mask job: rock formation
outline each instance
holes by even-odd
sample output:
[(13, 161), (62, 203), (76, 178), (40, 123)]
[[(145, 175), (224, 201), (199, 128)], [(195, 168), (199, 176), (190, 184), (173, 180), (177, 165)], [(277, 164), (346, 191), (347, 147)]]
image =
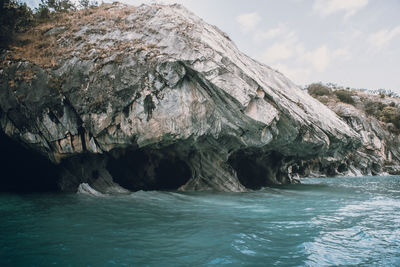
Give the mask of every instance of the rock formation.
[[(295, 170), (302, 176), (349, 176), (372, 175), (385, 175), (389, 174), (396, 175), (400, 175), (400, 130), (395, 125), (383, 121), (367, 113), (365, 109), (368, 104), (372, 104), (372, 107), (378, 108), (389, 107), (400, 111), (400, 98), (394, 97), (388, 97), (381, 98), (380, 96), (371, 94), (356, 90), (348, 91), (352, 96), (353, 104), (344, 103), (338, 100), (333, 94), (320, 96), (316, 96), (320, 101), (325, 102), (327, 106), (342, 118), (358, 134), (361, 141), (361, 145), (358, 149), (351, 151), (344, 157), (339, 158), (331, 157), (318, 157), (308, 161), (300, 160), (295, 166)], [(400, 125), (399, 120), (396, 125)], [(393, 119), (400, 120), (398, 117)]]
[[(243, 191), (273, 184), (294, 183), (292, 165), (302, 159), (307, 160), (319, 157), (341, 159), (361, 144), (357, 133), (328, 108), (299, 88), (279, 72), (250, 58), (239, 51), (227, 35), (179, 5), (166, 6), (160, 5), (133, 7), (120, 4), (106, 4), (98, 8), (64, 14), (56, 21), (42, 24), (25, 34), (27, 39), (1, 54), (0, 112), (2, 129), (5, 133), (28, 147), (45, 155), (60, 168), (59, 187), (65, 191), (76, 191), (81, 182), (102, 193), (124, 192), (123, 187), (130, 190), (143, 190), (165, 189)], [(39, 40), (28, 39), (39, 34)]]

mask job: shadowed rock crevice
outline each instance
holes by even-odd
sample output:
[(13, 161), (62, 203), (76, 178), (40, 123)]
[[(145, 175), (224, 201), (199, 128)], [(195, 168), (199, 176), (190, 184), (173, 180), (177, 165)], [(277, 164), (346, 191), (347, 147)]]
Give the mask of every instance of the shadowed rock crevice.
[(107, 156), (103, 155), (81, 154), (80, 155), (65, 159), (59, 165), (61, 174), (58, 185), (63, 192), (76, 192), (80, 184), (84, 183), (88, 184), (92, 188), (101, 193), (113, 194), (128, 193), (129, 191), (123, 188), (114, 182), (113, 178), (106, 168)]
[(111, 152), (115, 156), (108, 161), (107, 168), (112, 175), (115, 182), (119, 184), (123, 187), (133, 191), (142, 190), (176, 190), (190, 179), (191, 175), (191, 171), (186, 162), (182, 159), (181, 154), (172, 147), (168, 147), (160, 150), (148, 148), (138, 149), (118, 149)]
[(155, 105), (152, 99), (151, 95), (147, 95), (144, 100), (144, 108), (146, 115), (147, 113), (147, 119), (145, 120), (149, 121), (152, 117), (153, 110), (154, 110), (156, 106)]
[(241, 150), (231, 155), (229, 159), (229, 162), (233, 168), (237, 173), (238, 178), (241, 184), (247, 188), (256, 190), (266, 186), (289, 183), (294, 182), (291, 178), (290, 166), (290, 158), (286, 158), (280, 153), (273, 151), (267, 153), (255, 150)]
[(202, 151), (192, 151), (188, 157), (188, 163), (192, 171), (191, 179), (179, 189), (183, 191), (200, 191), (204, 190), (215, 191), (240, 192), (247, 190), (238, 180), (236, 172), (226, 161), (227, 156), (223, 153), (219, 153), (210, 149)]
[(50, 162), (47, 158), (32, 150), (27, 149), (19, 143), (13, 140), (0, 131), (0, 146), (1, 150), (0, 157), (0, 166), (1, 172), (0, 187), (0, 191), (5, 192), (36, 192), (59, 191), (58, 185), (57, 185), (59, 173), (57, 166)]

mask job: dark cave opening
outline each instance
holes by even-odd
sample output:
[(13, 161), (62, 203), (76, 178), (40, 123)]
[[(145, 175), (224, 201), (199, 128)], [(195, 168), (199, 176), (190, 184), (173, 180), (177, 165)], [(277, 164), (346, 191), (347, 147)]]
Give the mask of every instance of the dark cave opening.
[(132, 191), (145, 190), (176, 190), (190, 179), (191, 175), (191, 171), (189, 167), (176, 152), (173, 148), (155, 149), (144, 148), (134, 150), (132, 149), (113, 151), (114, 157), (108, 160), (107, 168), (116, 183), (127, 189)]
[(348, 168), (346, 164), (345, 163), (341, 163), (338, 167), (337, 170), (339, 173), (344, 173), (342, 172), (348, 171)]
[(325, 172), (327, 176), (332, 177), (333, 177), (337, 175), (336, 166), (334, 165), (329, 165), (324, 168), (324, 172)]
[(57, 166), (53, 164), (46, 158), (38, 153), (28, 149), (9, 137), (0, 130), (0, 147), (1, 151), (0, 156), (0, 167), (1, 171), (0, 182), (0, 192), (15, 192), (19, 193), (42, 192), (50, 192), (59, 191), (58, 183), (59, 172)]
[(180, 160), (175, 159), (171, 161), (170, 159), (162, 159), (159, 163), (158, 167), (156, 169), (155, 173), (157, 182), (160, 189), (172, 190), (176, 189), (185, 184), (189, 180), (191, 176), (191, 172), (189, 168), (186, 163)]
[(304, 162), (299, 161), (297, 162), (295, 163), (297, 164), (293, 164), (292, 167), (292, 173), (297, 174), (301, 176), (304, 176), (306, 174), (308, 165), (303, 163)]
[(99, 174), (100, 175), (98, 170), (93, 170), (92, 172), (92, 176), (91, 174), (93, 180), (97, 180), (99, 178)]
[(267, 154), (255, 151), (239, 151), (232, 154), (229, 159), (229, 164), (235, 169), (238, 178), (241, 184), (247, 188), (257, 190), (263, 187), (275, 185), (279, 183), (282, 176), (279, 169), (282, 161), (282, 157), (279, 153), (275, 152), (271, 152)]

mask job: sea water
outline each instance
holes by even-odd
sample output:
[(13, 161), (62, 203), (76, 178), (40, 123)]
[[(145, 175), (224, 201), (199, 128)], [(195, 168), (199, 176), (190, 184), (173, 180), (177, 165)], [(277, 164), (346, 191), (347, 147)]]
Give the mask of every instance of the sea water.
[(400, 266), (400, 176), (384, 177), (332, 178), (313, 178), (301, 180), (303, 184), (263, 189), (258, 191), (243, 193), (217, 193), (145, 192), (141, 191), (122, 196), (108, 196), (98, 197), (76, 194), (0, 194), (0, 266), (224, 266), (314, 266), (343, 265), (380, 266)]

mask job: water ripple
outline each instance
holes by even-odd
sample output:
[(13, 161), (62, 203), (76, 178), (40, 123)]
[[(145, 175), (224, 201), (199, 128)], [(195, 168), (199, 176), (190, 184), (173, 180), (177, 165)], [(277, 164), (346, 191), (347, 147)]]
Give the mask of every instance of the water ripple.
[(105, 196), (101, 198), (73, 194), (23, 195), (0, 195), (0, 266), (46, 266), (50, 265), (73, 266), (203, 266), (334, 266), (338, 265), (385, 266), (400, 266), (400, 177), (363, 177), (336, 179), (306, 179), (303, 184), (286, 186), (279, 188), (266, 188), (255, 192), (234, 194), (230, 193), (192, 193), (141, 191), (124, 196)]

